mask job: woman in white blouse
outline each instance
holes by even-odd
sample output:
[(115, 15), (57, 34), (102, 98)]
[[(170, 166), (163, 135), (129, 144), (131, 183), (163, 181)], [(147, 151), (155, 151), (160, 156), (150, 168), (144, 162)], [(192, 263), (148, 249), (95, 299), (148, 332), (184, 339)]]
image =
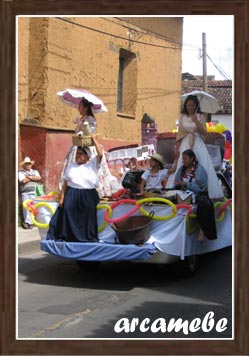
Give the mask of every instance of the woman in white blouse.
[(59, 207), (51, 219), (47, 235), (47, 239), (61, 239), (66, 241), (83, 242), (98, 242), (97, 223), (97, 205), (99, 202), (99, 197), (96, 188), (98, 187), (99, 183), (97, 172), (102, 158), (102, 150), (97, 141), (95, 135), (93, 135), (93, 141), (97, 152), (97, 156), (91, 158), (91, 150), (87, 147), (78, 147), (76, 154), (76, 162), (69, 165), (66, 170), (64, 176), (64, 182), (60, 196)]

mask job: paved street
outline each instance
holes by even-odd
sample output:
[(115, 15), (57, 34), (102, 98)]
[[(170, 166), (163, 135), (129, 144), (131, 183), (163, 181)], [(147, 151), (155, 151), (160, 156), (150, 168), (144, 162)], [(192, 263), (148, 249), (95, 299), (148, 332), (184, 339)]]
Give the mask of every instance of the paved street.
[[(174, 275), (175, 267), (127, 263), (108, 263), (102, 264), (96, 269), (80, 269), (74, 261), (60, 259), (42, 252), (23, 254), (19, 256), (18, 312), (18, 338), (121, 338), (232, 338), (232, 310), (231, 305), (232, 284), (231, 273), (232, 262), (231, 247), (202, 256), (197, 274), (190, 278), (181, 278)], [(149, 317), (151, 323), (158, 318), (164, 318), (167, 324), (171, 318), (191, 321), (196, 318), (204, 319), (206, 314), (213, 311), (214, 327), (208, 333), (201, 330), (184, 335), (182, 331), (160, 332), (152, 332), (150, 328), (145, 332), (140, 331), (136, 326), (134, 332), (114, 333), (114, 326), (122, 318), (126, 318), (130, 321), (134, 318), (139, 318), (139, 323)], [(215, 329), (216, 322), (223, 317), (228, 319), (227, 329), (219, 333)]]

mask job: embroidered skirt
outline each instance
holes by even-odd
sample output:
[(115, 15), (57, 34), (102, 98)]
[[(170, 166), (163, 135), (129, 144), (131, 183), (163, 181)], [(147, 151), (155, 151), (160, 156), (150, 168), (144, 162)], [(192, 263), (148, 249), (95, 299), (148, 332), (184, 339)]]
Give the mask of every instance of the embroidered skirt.
[(211, 240), (216, 239), (217, 239), (217, 233), (216, 228), (215, 215), (213, 203), (211, 199), (209, 198), (208, 193), (202, 193), (196, 197), (197, 209), (197, 215), (198, 221), (206, 237)]

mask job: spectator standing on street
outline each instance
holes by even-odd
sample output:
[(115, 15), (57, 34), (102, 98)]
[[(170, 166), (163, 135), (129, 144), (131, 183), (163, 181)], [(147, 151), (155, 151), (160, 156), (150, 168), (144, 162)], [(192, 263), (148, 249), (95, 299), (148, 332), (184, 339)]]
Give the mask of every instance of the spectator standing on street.
[[(32, 168), (35, 162), (30, 159), (29, 157), (25, 157), (25, 159), (20, 163), (21, 169), (18, 174), (18, 179), (20, 183), (20, 188), (22, 200), (22, 204), (25, 200), (29, 199), (33, 199), (35, 196), (35, 188), (37, 184), (37, 182), (41, 180), (41, 177), (38, 171), (33, 169)], [(24, 229), (31, 229), (33, 228), (33, 224), (31, 220), (30, 213), (28, 210), (23, 207), (23, 216), (24, 220), (22, 225)]]

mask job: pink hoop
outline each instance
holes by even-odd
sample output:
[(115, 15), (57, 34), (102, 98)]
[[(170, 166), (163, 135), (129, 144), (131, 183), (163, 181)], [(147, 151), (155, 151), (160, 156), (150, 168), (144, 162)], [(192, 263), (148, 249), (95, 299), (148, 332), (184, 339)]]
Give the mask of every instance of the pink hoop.
[(111, 207), (112, 210), (118, 206), (118, 205), (123, 204), (135, 204), (135, 207), (129, 211), (129, 212), (125, 214), (120, 217), (112, 219), (110, 218), (108, 218), (108, 210), (105, 211), (104, 216), (105, 221), (106, 221), (109, 223), (116, 223), (121, 221), (127, 218), (137, 211), (139, 209), (139, 205), (136, 204), (136, 200), (126, 199), (122, 199), (112, 204)]
[(38, 214), (38, 210), (35, 208), (34, 203), (33, 201), (29, 202), (27, 205), (28, 209), (32, 214), (36, 216)]

